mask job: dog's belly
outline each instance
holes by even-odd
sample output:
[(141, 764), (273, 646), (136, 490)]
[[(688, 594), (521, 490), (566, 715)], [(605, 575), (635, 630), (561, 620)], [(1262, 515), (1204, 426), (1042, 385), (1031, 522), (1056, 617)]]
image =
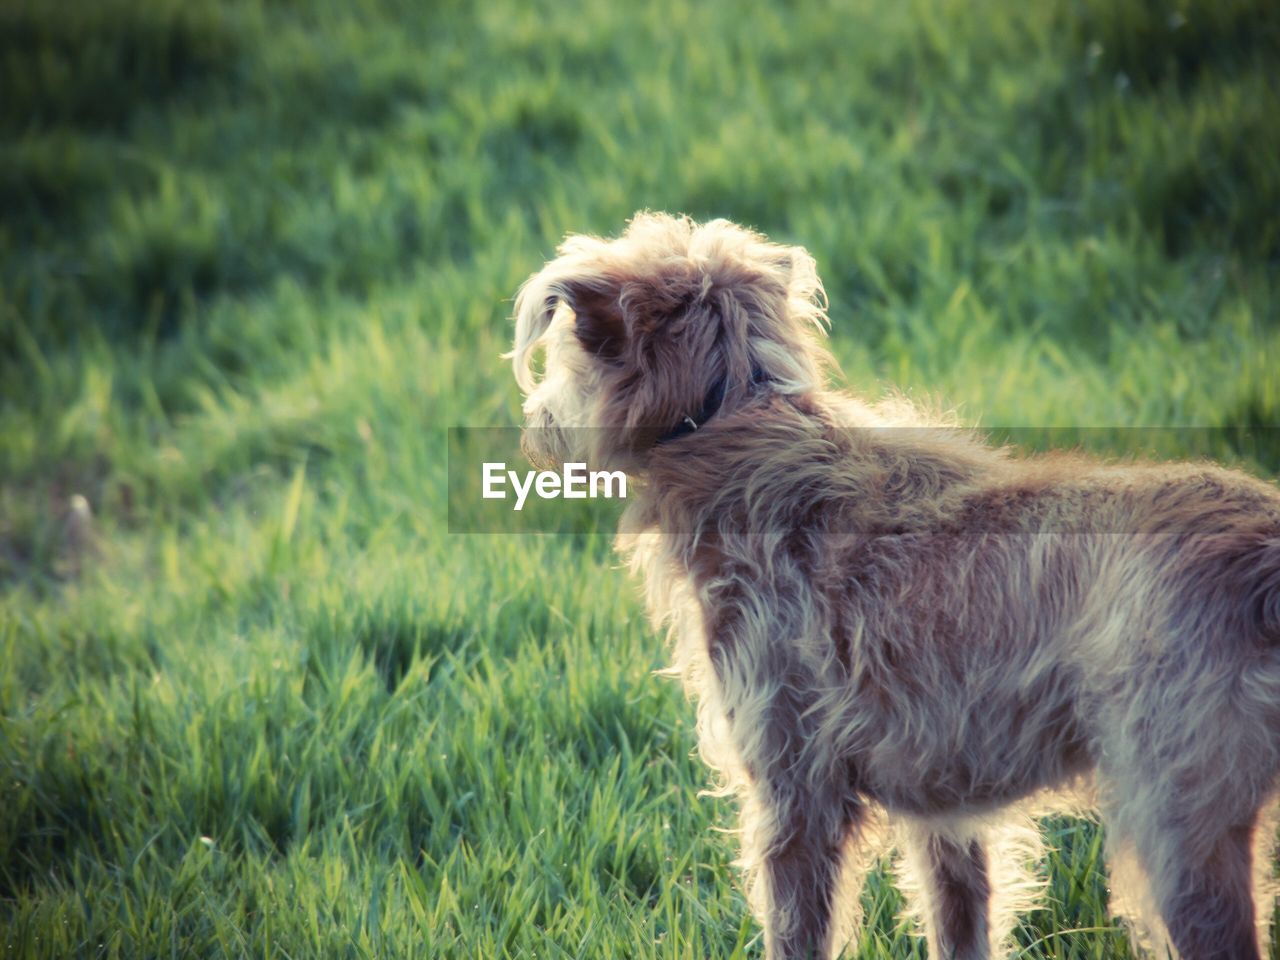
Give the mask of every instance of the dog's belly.
[(924, 817), (981, 813), (1015, 803), (1035, 794), (1062, 786), (1089, 769), (1091, 765), (1082, 753), (1075, 761), (1055, 764), (1051, 769), (1036, 767), (1019, 770), (1008, 768), (1000, 771), (978, 770), (962, 764), (943, 765), (913, 772), (920, 779), (908, 780), (888, 770), (884, 776), (855, 778), (855, 789), (863, 796), (892, 812)]
[(1092, 768), (1093, 754), (1084, 726), (1068, 703), (1042, 704), (1031, 710), (1025, 702), (1009, 703), (992, 697), (979, 717), (953, 717), (950, 730), (939, 716), (933, 728), (917, 736), (903, 719), (886, 717), (882, 739), (849, 755), (850, 781), (855, 790), (889, 810), (922, 816), (981, 811), (1010, 804), (1042, 791), (1059, 787)]

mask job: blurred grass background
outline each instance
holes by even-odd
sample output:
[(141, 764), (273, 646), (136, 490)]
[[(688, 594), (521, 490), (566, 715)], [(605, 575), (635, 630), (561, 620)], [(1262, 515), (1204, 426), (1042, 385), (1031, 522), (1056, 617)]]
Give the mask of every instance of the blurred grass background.
[[(674, 683), (650, 676), (665, 658), (603, 536), (451, 536), (445, 532), (445, 428), (516, 423), (518, 399), (504, 363), (511, 294), (567, 231), (615, 232), (638, 207), (735, 218), (814, 252), (832, 303), (833, 345), (852, 384), (873, 395), (889, 383), (957, 405), (972, 423), (1044, 429), (1145, 426), (1205, 427), (1212, 453), (1274, 477), (1277, 446), (1240, 443), (1280, 424), (1280, 95), (1280, 6), (1265, 0), (795, 2), (770, 5), (332, 0), (0, 0), (0, 949), (5, 957), (747, 957), (762, 951), (732, 879), (731, 804), (695, 795), (708, 781), (692, 751), (691, 712)], [(1124, 936), (1107, 918), (1097, 830), (1068, 821), (1051, 823), (1050, 899), (1018, 932), (1023, 957), (1126, 958)], [(878, 877), (865, 893), (871, 931), (856, 957), (923, 957), (924, 949), (895, 917), (897, 893)]]

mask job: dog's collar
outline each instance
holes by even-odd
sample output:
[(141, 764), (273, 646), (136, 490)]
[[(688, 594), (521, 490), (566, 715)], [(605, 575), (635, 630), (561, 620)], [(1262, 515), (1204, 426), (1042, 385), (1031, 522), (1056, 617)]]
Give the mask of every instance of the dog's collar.
[[(718, 413), (724, 402), (727, 389), (726, 377), (722, 376), (717, 380), (708, 393), (702, 407), (696, 416), (686, 415), (679, 424), (655, 440), (655, 446), (671, 442), (696, 431)], [(752, 390), (769, 379), (758, 366), (753, 366), (749, 386)]]

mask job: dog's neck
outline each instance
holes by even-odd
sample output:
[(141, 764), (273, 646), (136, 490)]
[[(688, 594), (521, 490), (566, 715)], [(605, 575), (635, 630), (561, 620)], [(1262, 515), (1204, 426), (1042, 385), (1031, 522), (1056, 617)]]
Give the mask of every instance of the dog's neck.
[[(727, 391), (727, 378), (721, 375), (715, 382), (707, 394), (700, 410), (693, 416), (686, 415), (679, 424), (655, 440), (655, 446), (666, 444), (692, 433), (704, 425), (719, 412), (723, 405)], [(760, 386), (767, 383), (771, 380), (756, 364), (752, 369), (747, 391), (752, 394)]]

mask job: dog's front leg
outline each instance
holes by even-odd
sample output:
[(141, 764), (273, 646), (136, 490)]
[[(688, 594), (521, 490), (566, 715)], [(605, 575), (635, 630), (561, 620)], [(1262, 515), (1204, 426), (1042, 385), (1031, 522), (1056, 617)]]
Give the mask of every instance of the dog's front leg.
[(925, 823), (908, 826), (905, 843), (916, 879), (918, 902), (916, 907), (925, 925), (930, 958), (941, 960), (987, 960), (990, 956), (989, 909), (992, 891), (985, 844), (978, 832), (933, 831)]
[(811, 790), (776, 782), (757, 784), (755, 796), (744, 813), (744, 829), (753, 834), (758, 850), (767, 957), (771, 960), (824, 960), (837, 956), (851, 935), (857, 920), (857, 901), (861, 888), (863, 860), (855, 850), (863, 814), (855, 800), (835, 794), (819, 796)]

